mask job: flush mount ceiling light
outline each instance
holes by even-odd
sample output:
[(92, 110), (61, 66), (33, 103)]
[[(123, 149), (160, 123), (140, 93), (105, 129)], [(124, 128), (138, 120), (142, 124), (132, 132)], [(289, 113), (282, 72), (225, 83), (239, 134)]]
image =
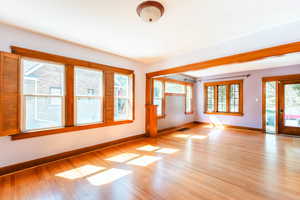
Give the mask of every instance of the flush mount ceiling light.
[(146, 2), (142, 2), (137, 8), (137, 12), (140, 17), (146, 22), (150, 23), (154, 22), (158, 20), (163, 16), (164, 12), (164, 8), (162, 4), (156, 1), (144, 1)]

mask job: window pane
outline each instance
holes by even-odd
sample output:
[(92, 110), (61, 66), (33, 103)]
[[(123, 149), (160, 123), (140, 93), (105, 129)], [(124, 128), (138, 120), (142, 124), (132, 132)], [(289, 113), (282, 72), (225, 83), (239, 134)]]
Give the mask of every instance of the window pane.
[(104, 96), (102, 95), (103, 83), (103, 75), (102, 71), (96, 70), (88, 69), (77, 67), (75, 69), (75, 81), (76, 95), (79, 96)]
[[(23, 60), (22, 65), (23, 63), (23, 94), (40, 95), (53, 95), (64, 96), (64, 65), (49, 63), (37, 61), (27, 60)], [(57, 88), (55, 94), (50, 94), (53, 92), (53, 88)]]
[(234, 84), (230, 85), (230, 112), (239, 112), (239, 91), (240, 93), (239, 88), (239, 84)]
[(77, 106), (76, 108), (77, 114), (76, 118), (77, 124), (84, 124), (100, 122), (102, 121), (102, 98), (84, 97), (77, 97)]
[(218, 88), (218, 112), (226, 112), (226, 85), (219, 85)]
[(185, 85), (175, 83), (167, 82), (165, 84), (165, 92), (168, 93), (175, 93), (184, 94), (185, 92)]
[(154, 97), (157, 98), (162, 98), (163, 96), (163, 83), (160, 81), (155, 80), (154, 83)]
[(124, 120), (128, 120), (131, 119), (130, 112), (131, 114), (131, 108), (130, 104), (129, 99), (123, 98), (115, 98), (115, 115), (114, 117), (116, 121)]
[[(29, 96), (25, 96), (25, 106), (26, 114), (25, 119), (26, 117), (25, 126), (25, 130), (38, 129), (43, 129), (48, 128), (59, 127), (63, 126), (62, 119), (62, 97), (47, 97)], [(51, 103), (55, 101), (55, 104)]]
[(75, 69), (75, 78), (76, 112), (76, 124), (87, 124), (101, 122), (103, 121), (103, 116), (102, 111), (103, 107), (102, 103), (103, 81), (103, 72), (98, 70), (89, 69), (85, 68), (77, 67)]
[(60, 127), (64, 126), (63, 113), (64, 105), (63, 101), (64, 97), (64, 65), (51, 63), (41, 61), (22, 59), (22, 76), (23, 74), (22, 90), (24, 105), (23, 113), (22, 113), (24, 120), (22, 129), (26, 131), (37, 129), (46, 129)]
[(192, 112), (192, 87), (190, 86), (186, 86), (186, 112), (188, 113)]
[(115, 121), (126, 120), (131, 120), (132, 118), (132, 81), (130, 76), (129, 75), (115, 74), (114, 77), (114, 93), (115, 97), (114, 102), (114, 117)]
[(207, 89), (207, 99), (208, 97), (207, 101), (208, 105), (207, 106), (207, 112), (214, 112), (214, 86), (208, 86)]
[(157, 114), (158, 116), (162, 116), (163, 112), (162, 114), (162, 99), (160, 98), (155, 98), (154, 101), (154, 105), (157, 105)]

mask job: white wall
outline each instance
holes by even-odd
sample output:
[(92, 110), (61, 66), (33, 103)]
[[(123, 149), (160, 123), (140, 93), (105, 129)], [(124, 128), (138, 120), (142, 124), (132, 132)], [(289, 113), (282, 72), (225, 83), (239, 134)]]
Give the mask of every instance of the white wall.
[[(197, 100), (198, 98), (196, 107), (197, 111), (197, 121), (206, 122), (210, 122), (209, 118), (213, 116), (223, 124), (239, 126), (243, 126), (257, 128), (262, 128), (262, 77), (277, 76), (295, 74), (300, 74), (300, 65), (291, 66), (276, 68), (243, 72), (235, 73), (210, 77), (206, 77), (206, 79), (215, 79), (217, 82), (219, 78), (223, 76), (227, 77), (241, 75), (250, 74), (250, 77), (244, 79), (244, 116), (214, 115), (208, 115), (204, 114), (204, 102), (203, 85), (206, 81), (197, 82), (196, 90)], [(208, 82), (213, 82), (212, 80)]]
[(166, 114), (165, 118), (163, 118), (158, 120), (158, 130), (174, 127), (187, 123), (195, 121), (195, 114), (190, 114), (186, 115), (185, 112), (185, 96), (166, 96), (166, 103), (165, 114)]
[(0, 167), (35, 159), (76, 149), (94, 145), (101, 143), (126, 137), (141, 134), (145, 132), (144, 128), (145, 104), (145, 75), (144, 66), (128, 59), (98, 51), (76, 45), (44, 36), (5, 25), (0, 24), (0, 50), (3, 51), (10, 52), (10, 45), (13, 45), (55, 54), (86, 60), (108, 65), (121, 67), (135, 70), (136, 78), (136, 97), (135, 106), (136, 118), (134, 123), (123, 125), (99, 128), (75, 132), (71, 132), (21, 140), (16, 141), (12, 141), (10, 137), (0, 137)]

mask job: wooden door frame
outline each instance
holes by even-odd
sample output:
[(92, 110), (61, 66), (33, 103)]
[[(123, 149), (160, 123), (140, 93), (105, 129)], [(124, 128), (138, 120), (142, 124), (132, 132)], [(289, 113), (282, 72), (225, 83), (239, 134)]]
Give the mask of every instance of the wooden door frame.
[(284, 110), (284, 112), (283, 113), (279, 112), (278, 118), (280, 123), (278, 123), (279, 129), (278, 128), (279, 132), (280, 133), (294, 135), (300, 135), (299, 132), (300, 127), (289, 127), (285, 125), (284, 117), (285, 109), (284, 107), (285, 103), (285, 87), (283, 87), (287, 84), (300, 84), (300, 78), (298, 79), (288, 80), (280, 81), (279, 86), (279, 93), (278, 98), (279, 96), (279, 101), (278, 110)]
[(300, 74), (295, 74), (293, 75), (274, 76), (268, 77), (263, 77), (262, 80), (262, 128), (265, 133), (266, 131), (266, 118), (265, 120), (266, 112), (266, 97), (265, 93), (266, 85), (267, 82), (271, 82), (275, 81), (276, 83), (276, 129), (275, 127), (276, 133), (279, 133), (279, 120), (280, 122), (279, 115), (279, 93), (279, 85), (280, 81), (297, 80), (299, 80), (300, 78)]
[[(286, 54), (300, 52), (300, 42), (293, 42), (295, 43), (290, 43), (282, 45), (272, 47), (239, 54), (223, 57), (206, 61), (182, 66), (148, 73), (146, 75), (146, 89), (145, 94), (146, 92), (145, 102), (146, 106), (152, 106), (152, 95), (153, 85), (151, 79), (160, 76), (170, 74), (180, 73), (189, 71), (193, 71), (210, 68), (223, 65), (242, 63), (252, 61), (258, 60), (270, 57), (277, 56), (285, 55)], [(146, 115), (145, 113), (146, 123), (146, 133), (149, 134), (151, 129), (154, 130), (149, 124), (149, 109), (146, 109)], [(155, 133), (151, 135), (158, 135)]]

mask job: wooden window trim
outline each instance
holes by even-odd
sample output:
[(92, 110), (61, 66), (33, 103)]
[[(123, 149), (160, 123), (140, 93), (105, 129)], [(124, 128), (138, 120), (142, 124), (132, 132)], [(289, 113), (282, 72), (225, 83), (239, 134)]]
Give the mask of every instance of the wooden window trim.
[[(185, 105), (185, 109), (184, 114), (189, 115), (194, 114), (194, 100), (195, 96), (194, 91), (194, 84), (192, 83), (187, 82), (173, 79), (162, 77), (158, 77), (160, 78), (155, 78), (151, 79), (152, 84), (153, 88), (151, 92), (152, 99), (151, 100), (153, 105), (154, 91), (154, 80), (157, 80), (162, 82), (163, 84), (163, 96), (162, 111), (162, 115), (156, 117), (159, 119), (164, 119), (166, 116), (165, 112), (166, 102), (166, 96), (184, 96), (185, 100), (184, 101)], [(165, 92), (165, 86), (166, 82), (176, 83), (177, 84), (184, 85), (185, 87), (185, 93), (169, 93)], [(186, 112), (186, 86), (191, 86), (192, 88), (192, 111), (190, 112)]]
[(113, 71), (118, 73), (127, 74), (133, 74), (135, 70), (131, 70), (122, 68), (114, 67), (102, 64), (87, 61), (58, 55), (43, 52), (24, 48), (19, 47), (15, 46), (11, 46), (11, 52), (20, 56), (25, 57), (38, 59), (42, 60), (55, 62), (60, 63), (67, 65), (79, 66), (98, 69), (105, 71)]
[[(213, 115), (227, 115), (238, 116), (242, 116), (244, 115), (243, 110), (243, 80), (232, 80), (228, 81), (210, 82), (204, 83), (204, 114)], [(239, 86), (239, 112), (230, 112), (230, 86), (234, 84), (238, 84)], [(220, 85), (226, 85), (226, 108), (227, 112), (218, 112), (218, 86)], [(209, 86), (213, 86), (214, 88), (214, 112), (207, 112), (208, 107), (207, 106), (208, 102), (207, 95), (207, 91)]]
[[(37, 51), (13, 46), (11, 46), (11, 49), (14, 54), (10, 54), (12, 55), (16, 54), (20, 56), (20, 61), (22, 58), (37, 59), (43, 61), (54, 62), (59, 63), (65, 65), (65, 74), (66, 78), (65, 83), (65, 92), (66, 90), (65, 99), (65, 126), (60, 128), (47, 129), (43, 130), (35, 130), (26, 132), (22, 132), (20, 129), (18, 134), (11, 135), (12, 140), (16, 140), (29, 138), (63, 133), (68, 132), (84, 130), (117, 125), (133, 123), (135, 119), (135, 75), (133, 70), (124, 69), (100, 64), (77, 59), (70, 58), (66, 57)], [(104, 113), (103, 118), (104, 122), (89, 124), (79, 125), (75, 125), (74, 100), (74, 67), (81, 67), (93, 69), (102, 70), (103, 72), (103, 80), (105, 83), (106, 76), (106, 72), (110, 72), (112, 74), (117, 73), (127, 75), (131, 75), (132, 81), (132, 120), (128, 120), (116, 121), (106, 120), (106, 106), (107, 100), (104, 96), (103, 101), (103, 111)], [(106, 92), (106, 85), (104, 85), (104, 92)], [(112, 99), (114, 96), (112, 93)], [(20, 80), (20, 74), (19, 77)]]

